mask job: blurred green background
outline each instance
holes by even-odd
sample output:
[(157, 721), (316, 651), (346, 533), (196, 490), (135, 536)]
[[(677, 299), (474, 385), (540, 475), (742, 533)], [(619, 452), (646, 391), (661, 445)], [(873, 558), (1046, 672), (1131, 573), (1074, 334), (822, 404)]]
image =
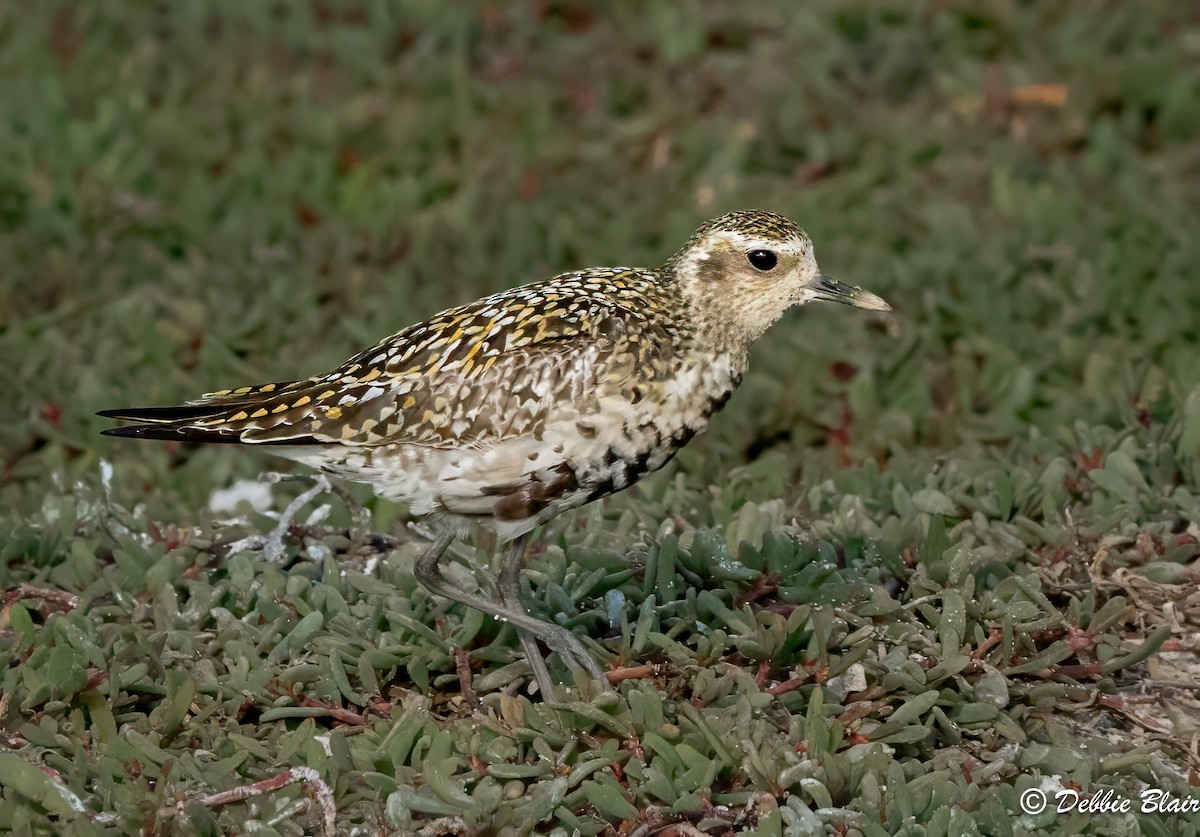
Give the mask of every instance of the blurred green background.
[(1076, 420), (1113, 421), (1200, 382), (1196, 224), (1200, 177), (1197, 35), (1191, 3), (1099, 4), (1087, 15), (1050, 4), (615, 3), (416, 4), (44, 4), (2, 12), (0, 124), (0, 347), (6, 404), (4, 505), (26, 508), (51, 472), (88, 473), (99, 451), (150, 471), (164, 505), (177, 492), (194, 505), (211, 485), (260, 466), (224, 451), (200, 451), (166, 471), (163, 449), (100, 440), (96, 408), (174, 402), (221, 386), (314, 375), (404, 325), (486, 293), (591, 264), (659, 265), (701, 221), (734, 208), (761, 207), (790, 215), (809, 230), (824, 270), (885, 295), (898, 310), (891, 335), (874, 334), (854, 312), (817, 307), (792, 315), (763, 340), (744, 389), (696, 451), (734, 464), (772, 449), (794, 460), (839, 427), (843, 397), (854, 411), (851, 460), (899, 448), (943, 450), (966, 441), (1001, 442), (1036, 426), (1050, 433)]
[[(1194, 556), (1200, 435), (1200, 13), (1192, 2), (614, 2), (229, 2), (0, 4), (0, 505), (4, 587), (32, 581), (118, 602), (70, 619), (126, 649), (57, 657), (50, 672), (114, 671), (165, 643), (160, 590), (181, 589), (196, 557), (162, 531), (209, 527), (211, 492), (277, 464), (261, 454), (104, 439), (97, 409), (177, 402), (209, 390), (320, 373), (400, 327), (481, 295), (587, 265), (659, 265), (706, 219), (736, 208), (763, 208), (789, 215), (809, 231), (824, 271), (885, 296), (897, 313), (885, 319), (822, 305), (789, 314), (756, 346), (749, 376), (725, 412), (669, 469), (590, 516), (595, 560), (659, 632), (679, 613), (654, 611), (653, 584), (623, 588), (628, 545), (674, 519), (686, 554), (712, 526), (730, 550), (804, 532), (830, 539), (840, 559), (874, 549), (896, 573), (926, 555), (911, 597), (957, 589), (965, 571), (992, 596), (1015, 566), (1037, 576), (1052, 560), (1085, 561), (1104, 538), (1132, 564), (1166, 563), (1157, 580), (1181, 582)], [(55, 692), (46, 673), (31, 683), (19, 642), (8, 650), (3, 710), (9, 730), (75, 714), (94, 682)], [(143, 557), (97, 520), (101, 456), (115, 467), (107, 502), (134, 507), (156, 542)], [(324, 760), (308, 725), (305, 757), (337, 785), (339, 806), (425, 774), (418, 757), (373, 790)], [(94, 810), (119, 810), (128, 824), (149, 785), (105, 786), (85, 769), (69, 781)], [(950, 634), (932, 609), (913, 630), (978, 643), (1001, 623), (982, 592)], [(282, 761), (274, 744), (216, 778), (191, 772), (175, 789), (199, 793), (260, 778)], [(121, 719), (155, 728), (156, 700), (185, 681), (166, 664)], [(1036, 606), (1081, 627), (1112, 593), (1063, 593)], [(229, 568), (230, 577), (305, 600), (297, 576), (249, 562)], [(610, 788), (585, 784), (592, 832), (623, 820)], [(376, 819), (398, 829), (437, 812), (406, 797)], [(952, 796), (917, 811), (921, 823), (979, 791), (959, 777)], [(459, 689), (444, 648), (426, 662), (440, 690)], [(785, 708), (797, 719), (822, 717), (809, 682)], [(745, 605), (743, 580), (713, 587), (732, 614)], [(547, 819), (486, 809), (473, 823), (536, 823)], [(607, 604), (596, 597), (579, 616), (598, 636)], [(770, 785), (751, 770), (747, 780), (721, 773), (728, 792)], [(262, 681), (247, 700), (278, 707), (281, 694)], [(679, 596), (696, 578), (667, 569), (659, 574)], [(280, 722), (237, 733), (246, 737), (297, 734)], [(626, 803), (649, 823), (645, 789), (628, 791)], [(27, 639), (55, 644), (35, 612)], [(757, 652), (741, 649), (743, 663), (753, 692)], [(371, 502), (380, 527), (403, 512)], [(976, 563), (938, 565), (961, 546)], [(903, 770), (928, 776), (931, 750)], [(1003, 833), (1008, 797), (985, 832)], [(569, 552), (575, 542), (559, 530), (549, 539)], [(884, 821), (904, 822), (891, 800)]]

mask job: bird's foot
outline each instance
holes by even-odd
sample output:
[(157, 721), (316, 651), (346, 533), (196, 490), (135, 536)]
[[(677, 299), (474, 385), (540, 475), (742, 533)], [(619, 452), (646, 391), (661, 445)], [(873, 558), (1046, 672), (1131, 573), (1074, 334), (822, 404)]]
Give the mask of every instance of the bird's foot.
[(581, 669), (607, 689), (609, 680), (591, 654), (577, 637), (564, 627), (547, 623), (540, 638), (551, 650), (559, 654), (569, 666)]

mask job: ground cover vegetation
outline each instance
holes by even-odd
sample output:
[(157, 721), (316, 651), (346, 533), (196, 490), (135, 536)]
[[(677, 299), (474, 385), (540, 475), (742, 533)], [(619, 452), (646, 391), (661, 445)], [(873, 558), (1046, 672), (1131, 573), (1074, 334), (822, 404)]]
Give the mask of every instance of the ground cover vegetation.
[[(1197, 781), (1197, 558), (1200, 535), (1200, 238), (1200, 28), (1189, 3), (632, 3), (539, 3), (16, 3), (0, 8), (0, 562), (0, 826), (22, 833), (827, 834), (1196, 834), (1196, 814), (1021, 814), (1026, 790), (1190, 794)], [(788, 316), (756, 347), (750, 374), (722, 416), (662, 474), (548, 526), (529, 561), (531, 607), (581, 632), (613, 671), (614, 692), (597, 696), (578, 681), (559, 703), (530, 700), (513, 629), (424, 594), (410, 573), (422, 534), (404, 510), (360, 490), (319, 496), (278, 525), (303, 482), (257, 479), (282, 464), (255, 452), (110, 441), (94, 411), (323, 371), (403, 325), (483, 294), (585, 265), (661, 263), (701, 220), (743, 206), (781, 211), (807, 227), (824, 270), (886, 296), (896, 313), (872, 318), (817, 305)], [(455, 554), (461, 583), (494, 560), (484, 537)]]

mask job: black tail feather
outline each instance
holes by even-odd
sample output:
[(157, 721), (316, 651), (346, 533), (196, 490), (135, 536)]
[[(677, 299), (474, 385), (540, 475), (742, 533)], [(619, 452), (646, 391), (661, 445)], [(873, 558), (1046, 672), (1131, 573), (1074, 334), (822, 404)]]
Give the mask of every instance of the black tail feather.
[[(186, 420), (151, 424), (138, 424), (101, 430), (102, 435), (127, 438), (214, 444), (242, 444), (258, 446), (290, 446), (323, 444), (322, 441), (307, 435), (263, 441), (243, 439), (241, 429), (222, 427), (201, 427), (188, 424)], [(100, 414), (121, 413), (120, 418), (129, 415), (127, 411), (115, 410)]]
[(186, 404), (177, 406), (145, 407), (132, 407), (99, 411), (97, 415), (108, 418), (155, 423), (166, 423), (184, 421), (192, 421), (217, 415), (230, 409), (230, 404)]
[(226, 443), (235, 444), (240, 442), (239, 434), (230, 431), (173, 424), (143, 424), (105, 429), (100, 433), (110, 436), (141, 439), (164, 440), (182, 442), (211, 443)]

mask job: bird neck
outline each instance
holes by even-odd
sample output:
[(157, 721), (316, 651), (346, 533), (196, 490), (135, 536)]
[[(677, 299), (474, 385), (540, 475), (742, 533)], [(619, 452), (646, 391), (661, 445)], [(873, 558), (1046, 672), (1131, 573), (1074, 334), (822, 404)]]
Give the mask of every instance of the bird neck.
[(690, 325), (693, 341), (698, 350), (728, 356), (740, 366), (744, 366), (751, 347), (778, 315), (776, 311), (759, 311), (753, 300), (739, 300), (717, 292), (711, 279), (680, 268), (673, 258), (658, 271), (681, 301)]

